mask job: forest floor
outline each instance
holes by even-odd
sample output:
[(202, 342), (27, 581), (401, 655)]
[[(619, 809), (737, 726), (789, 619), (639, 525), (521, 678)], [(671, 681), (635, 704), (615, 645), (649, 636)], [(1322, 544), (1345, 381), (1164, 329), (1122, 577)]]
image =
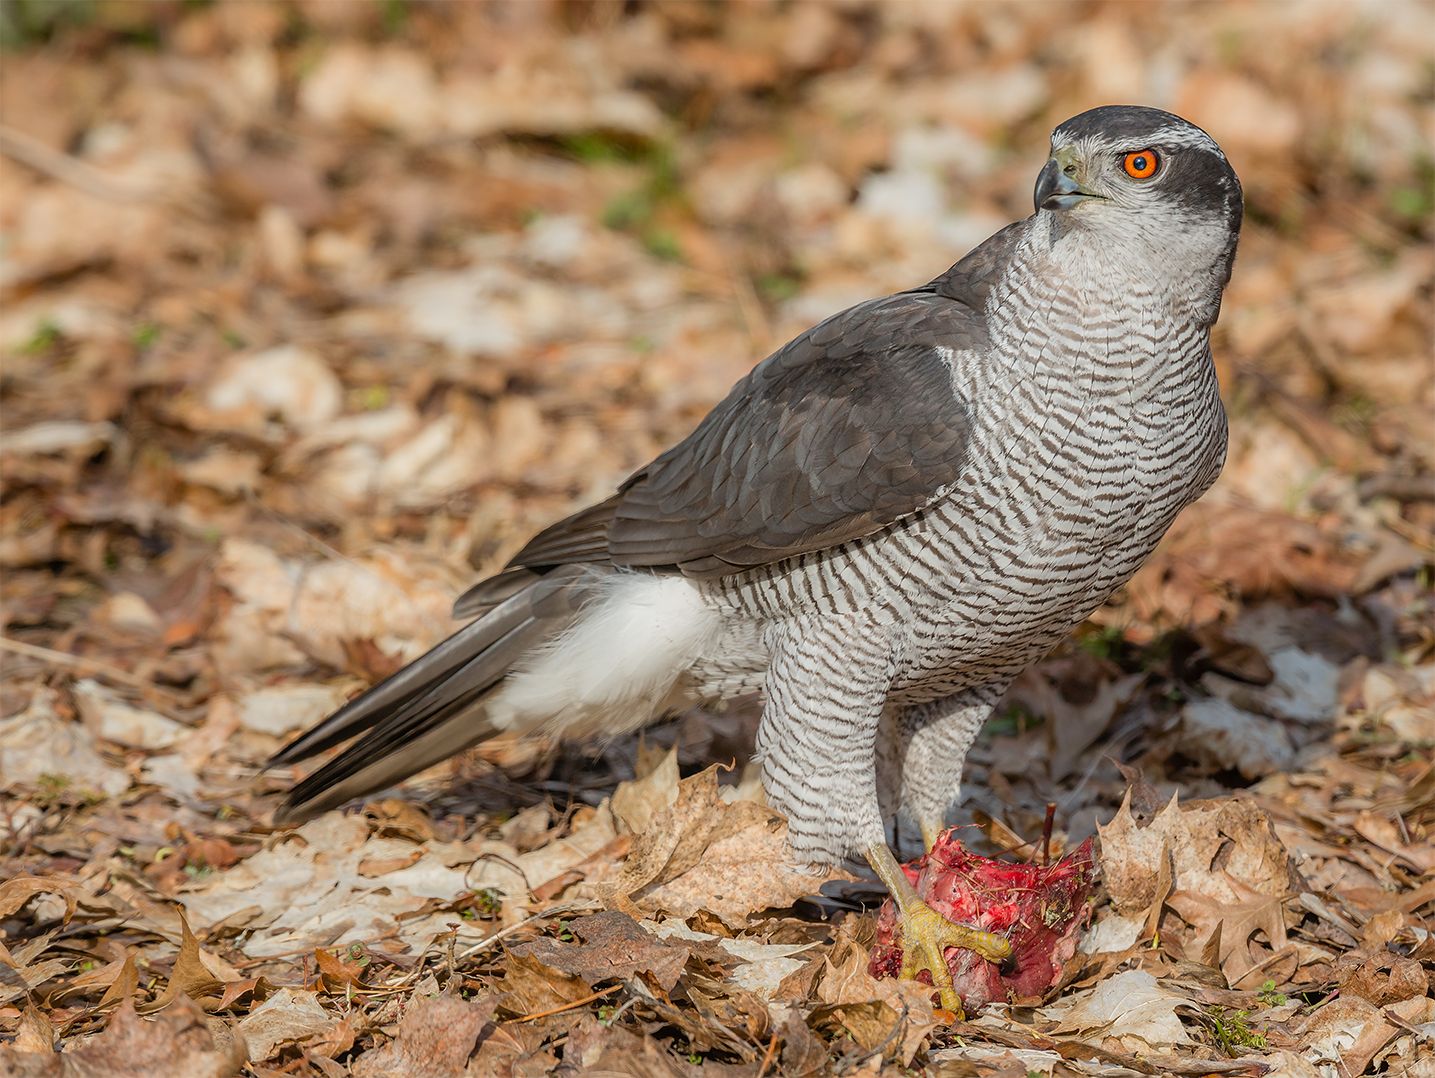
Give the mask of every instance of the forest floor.
[[(0, 9), (0, 479), (0, 1074), (43, 1075), (868, 1075), (1435, 1075), (1435, 374), (1432, 370), (1435, 36), (1430, 5), (672, 3), (11, 3)], [(829, 312), (930, 279), (999, 227), (1026, 214), (1051, 127), (1088, 106), (1119, 99), (1157, 102), (1200, 123), (1222, 143), (1246, 188), (1246, 229), (1213, 346), (1232, 429), (1226, 472), (1127, 587), (1012, 691), (971, 752), (954, 834), (972, 852), (1044, 868), (1096, 836), (1099, 883), (1052, 924), (1050, 976), (951, 1020), (914, 987), (871, 975), (881, 893), (863, 880), (798, 872), (751, 770), (756, 702), (688, 713), (602, 746), (492, 741), (359, 808), (276, 831), (272, 810), (301, 769), (260, 770), (292, 735), (454, 630), (450, 602), (546, 524), (597, 498), (692, 427), (756, 361)]]

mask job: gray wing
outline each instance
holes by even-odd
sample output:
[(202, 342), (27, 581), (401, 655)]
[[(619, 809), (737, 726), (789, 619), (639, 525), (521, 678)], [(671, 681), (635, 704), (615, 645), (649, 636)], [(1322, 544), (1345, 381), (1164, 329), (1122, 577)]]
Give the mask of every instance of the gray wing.
[(986, 347), (985, 323), (979, 308), (933, 291), (903, 293), (860, 304), (822, 322), (755, 367), (688, 437), (631, 477), (612, 498), (547, 528), (514, 557), (505, 573), (479, 584), (455, 605), (456, 617), (478, 612), (553, 566), (594, 561), (624, 567), (670, 568), (700, 579), (730, 575), (867, 536), (926, 505), (961, 474), (970, 426), (969, 405), (954, 388), (951, 358), (955, 352)]
[(938, 296), (906, 294), (864, 303), (823, 322), (760, 365), (685, 440), (624, 483), (608, 531), (608, 557), (619, 566), (675, 566), (689, 576), (710, 577), (731, 574), (866, 536), (922, 507), (961, 473), (969, 427), (967, 404), (954, 392), (951, 359), (955, 350), (972, 347), (977, 320), (969, 309)]

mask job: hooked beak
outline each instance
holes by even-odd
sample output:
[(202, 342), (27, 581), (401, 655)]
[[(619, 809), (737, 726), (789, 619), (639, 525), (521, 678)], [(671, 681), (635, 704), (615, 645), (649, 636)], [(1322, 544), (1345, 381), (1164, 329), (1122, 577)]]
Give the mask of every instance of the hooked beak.
[(1076, 181), (1077, 165), (1077, 154), (1074, 147), (1065, 147), (1051, 157), (1038, 175), (1034, 193), (1034, 203), (1036, 210), (1067, 210), (1088, 199), (1100, 199), (1105, 197), (1083, 187)]

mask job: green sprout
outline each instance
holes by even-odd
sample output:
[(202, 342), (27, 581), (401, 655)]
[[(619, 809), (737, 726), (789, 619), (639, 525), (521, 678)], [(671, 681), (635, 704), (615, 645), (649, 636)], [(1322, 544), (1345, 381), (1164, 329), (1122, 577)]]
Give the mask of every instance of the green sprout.
[(1121, 628), (1114, 626), (1104, 626), (1097, 631), (1083, 636), (1079, 642), (1082, 649), (1099, 658), (1114, 659), (1118, 657), (1124, 641), (1124, 634)]
[(1023, 735), (1026, 730), (1040, 726), (1045, 722), (1045, 716), (1035, 715), (1019, 705), (1010, 705), (1001, 716), (994, 716), (985, 723), (982, 732), (982, 737), (1005, 736), (1010, 737)]
[(28, 355), (38, 355), (47, 351), (58, 342), (62, 334), (57, 324), (51, 320), (47, 319), (42, 321), (30, 338), (20, 347), (20, 351)]
[(474, 903), (480, 916), (487, 918), (496, 917), (502, 913), (503, 903), (503, 892), (494, 887), (487, 887), (473, 891)]
[(681, 246), (675, 233), (671, 229), (653, 227), (644, 230), (641, 237), (644, 247), (653, 255), (665, 261), (681, 261), (682, 257)]
[(1213, 1007), (1210, 1016), (1212, 1032), (1220, 1048), (1228, 1057), (1233, 1058), (1240, 1054), (1239, 1049), (1247, 1048), (1266, 1049), (1267, 1043), (1265, 1035), (1253, 1029), (1249, 1023), (1250, 1012), (1243, 1010), (1227, 1011), (1219, 1007)]
[(769, 273), (760, 277), (756, 283), (758, 289), (766, 299), (774, 303), (786, 301), (796, 295), (800, 289), (800, 282), (798, 278), (790, 275), (779, 273)]
[(1259, 1000), (1268, 1007), (1276, 1007), (1284, 1005), (1288, 999), (1286, 995), (1276, 991), (1277, 986), (1275, 981), (1268, 979), (1263, 984), (1257, 995)]
[(368, 411), (377, 411), (387, 406), (390, 401), (390, 393), (387, 387), (379, 385), (362, 388), (358, 393), (361, 406)]

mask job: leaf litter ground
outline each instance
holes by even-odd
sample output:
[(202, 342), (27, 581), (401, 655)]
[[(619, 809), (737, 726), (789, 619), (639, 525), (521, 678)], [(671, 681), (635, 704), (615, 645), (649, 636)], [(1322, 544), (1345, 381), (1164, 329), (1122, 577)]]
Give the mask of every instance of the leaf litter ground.
[[(295, 5), (86, 9), (4, 23), (19, 39), (0, 72), (0, 349), (4, 678), (0, 686), (0, 1073), (45, 1075), (1062, 1074), (1435, 1075), (1430, 918), (1435, 906), (1432, 397), (1427, 7), (1225, 7), (842, 5)], [(1096, 842), (1097, 891), (1061, 928), (1052, 977), (945, 1022), (921, 987), (881, 977), (881, 889), (851, 875), (795, 869), (750, 767), (756, 702), (690, 713), (602, 746), (496, 741), (355, 810), (276, 833), (267, 820), (290, 775), (257, 774), (278, 744), (451, 631), (450, 600), (555, 517), (597, 496), (690, 427), (770, 347), (845, 304), (927, 279), (1026, 206), (1051, 125), (1101, 100), (1152, 97), (1211, 129), (1244, 177), (1249, 221), (1214, 346), (1233, 427), (1227, 472), (1126, 589), (1012, 691), (971, 754), (954, 836), (970, 851), (1036, 867)]]

